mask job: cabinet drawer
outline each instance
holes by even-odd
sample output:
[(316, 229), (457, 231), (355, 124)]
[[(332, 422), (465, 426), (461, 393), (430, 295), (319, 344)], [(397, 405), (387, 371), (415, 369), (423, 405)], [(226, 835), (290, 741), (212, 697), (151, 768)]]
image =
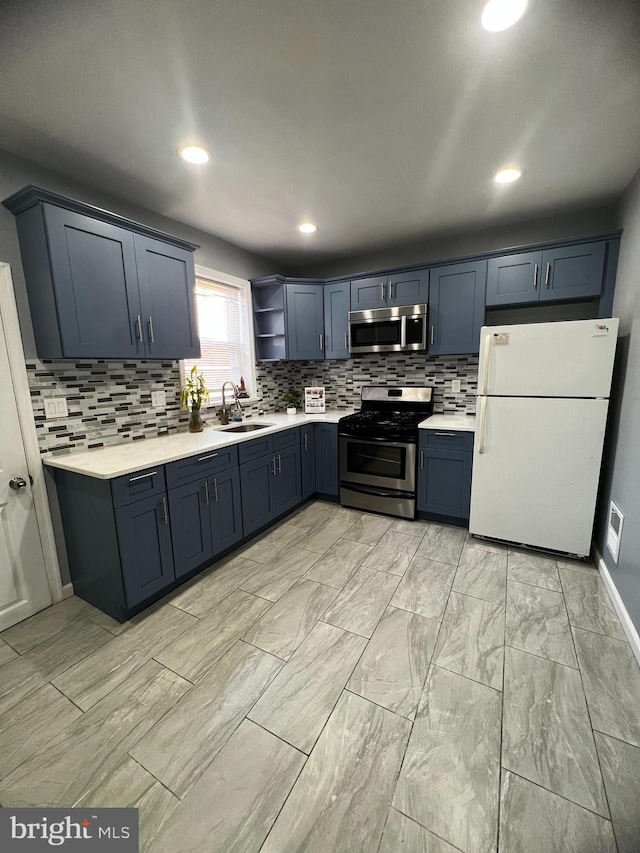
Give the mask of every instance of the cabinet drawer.
[(420, 437), (420, 445), (423, 447), (429, 447), (467, 451), (473, 451), (474, 433), (470, 431), (461, 431), (442, 429), (437, 430), (421, 430)]
[(239, 445), (239, 460), (240, 464), (258, 459), (262, 457), (273, 453), (273, 435), (270, 435), (244, 442)]
[(112, 498), (114, 507), (125, 506), (139, 500), (164, 493), (166, 489), (164, 466), (160, 465), (116, 478), (111, 481)]
[(165, 469), (166, 473), (167, 488), (173, 488), (196, 480), (205, 478), (212, 474), (223, 471), (238, 465), (238, 447), (232, 446), (204, 452), (198, 455), (167, 464)]
[(299, 428), (294, 428), (276, 434), (272, 436), (273, 442), (273, 450), (277, 452), (277, 451), (300, 444), (300, 437)]

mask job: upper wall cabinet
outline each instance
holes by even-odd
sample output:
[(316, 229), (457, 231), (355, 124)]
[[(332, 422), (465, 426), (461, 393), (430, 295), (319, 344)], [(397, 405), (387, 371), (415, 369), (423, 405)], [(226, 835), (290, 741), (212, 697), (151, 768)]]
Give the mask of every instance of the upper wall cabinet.
[(486, 306), (500, 306), (535, 303), (541, 301), (559, 301), (596, 298), (600, 296), (602, 290), (606, 243), (602, 242), (574, 245), (534, 252), (520, 253), (489, 259), (488, 265)]
[(287, 359), (292, 360), (312, 360), (324, 358), (324, 288), (322, 284), (286, 283), (286, 315)]
[(350, 282), (346, 281), (329, 284), (324, 286), (324, 301), (325, 359), (340, 359), (349, 358), (348, 325), (348, 316), (350, 309)]
[(428, 355), (463, 354), (479, 353), (480, 331), (484, 321), (485, 287), (487, 268), (486, 260), (434, 268), (430, 272), (429, 306), (428, 310), (429, 332)]
[(174, 359), (199, 357), (200, 352), (195, 311), (195, 281), (193, 251), (197, 247), (144, 227), (118, 216), (34, 187), (27, 187), (2, 202), (16, 217), (21, 252), (38, 354), (42, 358), (151, 358)]
[(414, 304), (426, 303), (428, 298), (429, 278), (429, 273), (427, 269), (408, 272), (394, 273), (387, 276), (380, 276), (351, 281), (351, 309), (355, 311)]

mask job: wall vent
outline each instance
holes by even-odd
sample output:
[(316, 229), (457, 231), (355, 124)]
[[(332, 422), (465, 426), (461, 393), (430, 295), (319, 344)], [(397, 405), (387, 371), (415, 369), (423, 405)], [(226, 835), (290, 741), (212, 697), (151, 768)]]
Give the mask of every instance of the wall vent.
[(615, 503), (611, 501), (610, 506), (606, 545), (616, 564), (618, 563), (619, 548), (624, 518), (622, 513)]

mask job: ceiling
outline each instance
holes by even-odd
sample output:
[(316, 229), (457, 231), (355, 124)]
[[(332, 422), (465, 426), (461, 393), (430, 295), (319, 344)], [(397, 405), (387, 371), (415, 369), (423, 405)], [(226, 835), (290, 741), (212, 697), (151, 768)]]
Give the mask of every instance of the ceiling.
[[(486, 33), (479, 24), (482, 0), (103, 0), (24, 0), (3, 3), (0, 15), (0, 147), (151, 210), (208, 231), (286, 265), (312, 262), (433, 235), (611, 201), (623, 191), (640, 165), (640, 5), (639, 0), (531, 0), (525, 18), (504, 33)], [(213, 159), (204, 167), (189, 166), (176, 157), (178, 147), (194, 141), (211, 148)], [(519, 183), (500, 187), (490, 180), (497, 169), (513, 162), (525, 169)], [(309, 219), (321, 227), (316, 235), (300, 236), (295, 226)]]

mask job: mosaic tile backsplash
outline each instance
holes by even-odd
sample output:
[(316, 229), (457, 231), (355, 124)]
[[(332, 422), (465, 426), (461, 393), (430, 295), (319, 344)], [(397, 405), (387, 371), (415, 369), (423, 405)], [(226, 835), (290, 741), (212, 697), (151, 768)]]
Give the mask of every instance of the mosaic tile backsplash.
[[(95, 448), (183, 431), (188, 428), (188, 414), (179, 404), (180, 376), (179, 362), (138, 361), (133, 362), (91, 361), (74, 362), (29, 360), (27, 367), (34, 415), (41, 453), (64, 453)], [(475, 356), (430, 358), (418, 353), (361, 356), (350, 360), (258, 364), (256, 371), (256, 400), (242, 405), (246, 414), (263, 414), (285, 409), (280, 397), (292, 388), (302, 394), (305, 385), (325, 385), (327, 392), (327, 408), (350, 409), (359, 407), (360, 391), (362, 384), (432, 384), (436, 386), (435, 412), (474, 412), (478, 362)], [(48, 397), (66, 397), (69, 415), (65, 420), (45, 419), (44, 399)], [(151, 407), (151, 392), (165, 390), (167, 407), (158, 409)], [(461, 393), (454, 395), (451, 391), (452, 378), (461, 379)], [(216, 417), (213, 412), (203, 419)]]

